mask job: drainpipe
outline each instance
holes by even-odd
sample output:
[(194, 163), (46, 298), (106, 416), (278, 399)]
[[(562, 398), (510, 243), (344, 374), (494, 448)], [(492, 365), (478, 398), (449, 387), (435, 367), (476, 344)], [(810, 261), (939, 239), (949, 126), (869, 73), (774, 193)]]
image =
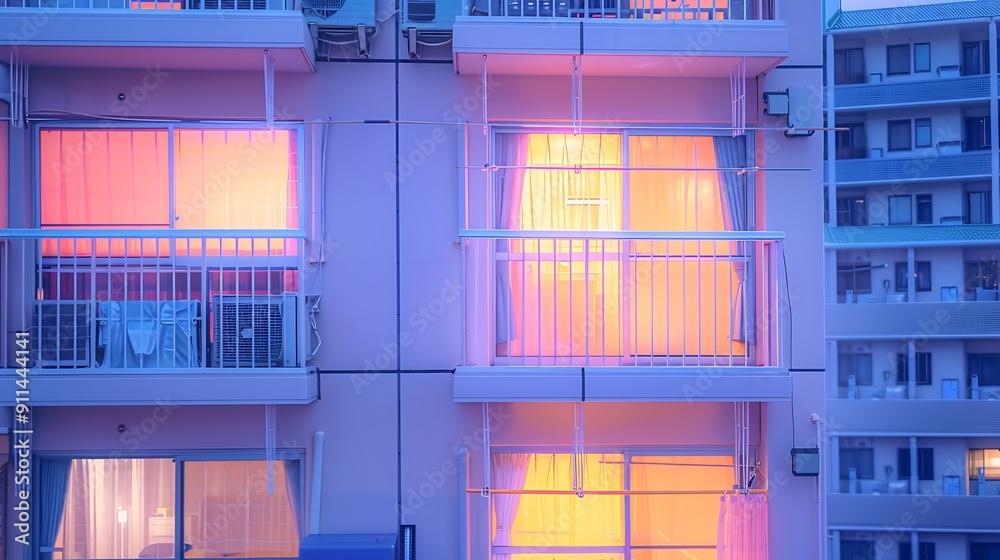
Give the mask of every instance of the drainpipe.
[(311, 507), (310, 516), (310, 530), (309, 534), (320, 534), (320, 521), (322, 486), (323, 464), (323, 454), (325, 433), (321, 431), (316, 431), (314, 435), (313, 461), (312, 478), (312, 494), (310, 502)]
[(991, 196), (992, 224), (1000, 224), (1000, 122), (998, 122), (998, 83), (997, 27), (995, 18), (990, 18), (989, 27), (989, 39), (990, 73), (988, 74), (990, 83), (990, 123), (991, 145)]
[(458, 518), (459, 526), (458, 537), (459, 560), (467, 560), (471, 559), (469, 514), (471, 497), (467, 491), (470, 486), (469, 473), (469, 451), (467, 447), (462, 446), (457, 449), (458, 459), (457, 471), (458, 475), (459, 507)]

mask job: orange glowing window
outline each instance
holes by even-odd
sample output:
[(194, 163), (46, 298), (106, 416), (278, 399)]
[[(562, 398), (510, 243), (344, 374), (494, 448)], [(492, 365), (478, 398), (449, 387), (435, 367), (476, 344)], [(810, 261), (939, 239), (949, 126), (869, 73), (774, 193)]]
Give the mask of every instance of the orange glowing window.
[[(297, 229), (299, 225), (297, 138), (294, 130), (239, 130), (186, 128), (166, 129), (115, 129), (95, 130), (73, 129), (43, 129), (40, 133), (40, 226), (44, 228), (251, 230)], [(60, 254), (112, 254), (118, 256), (157, 255), (166, 250), (165, 242), (118, 240), (101, 249), (76, 242), (61, 241)], [(272, 254), (286, 251), (265, 240), (245, 239), (246, 248), (232, 240), (228, 253)], [(179, 243), (174, 250), (194, 253), (210, 246), (211, 240)], [(46, 247), (45, 254), (56, 254), (55, 245)], [(215, 240), (220, 247), (226, 243)]]

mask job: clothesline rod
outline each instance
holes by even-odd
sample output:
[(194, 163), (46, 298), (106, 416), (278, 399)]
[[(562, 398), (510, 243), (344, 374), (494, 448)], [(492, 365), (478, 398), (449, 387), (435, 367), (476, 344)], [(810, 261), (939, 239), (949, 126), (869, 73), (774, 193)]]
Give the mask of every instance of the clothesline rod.
[[(557, 133), (559, 128), (566, 128), (566, 134), (572, 134), (572, 124), (506, 123), (492, 123), (425, 120), (361, 119), (337, 120), (313, 119), (307, 120), (286, 119), (274, 121), (276, 125), (363, 125), (367, 124), (388, 125), (424, 125), (474, 127), (489, 126), (509, 127), (513, 129), (543, 129)], [(33, 122), (58, 121), (66, 120), (61, 116), (41, 116), (46, 114), (75, 116), (114, 121), (157, 124), (161, 123), (178, 124), (230, 124), (236, 126), (265, 125), (267, 121), (253, 120), (208, 120), (191, 117), (163, 118), (125, 117), (120, 116), (83, 113), (58, 110), (38, 110), (29, 115), (28, 120)], [(582, 125), (581, 129), (603, 131), (622, 130), (733, 131), (733, 126), (661, 125), (630, 125), (626, 123), (597, 123), (589, 125)], [(741, 127), (748, 131), (789, 131), (788, 127)], [(800, 131), (849, 131), (845, 126), (837, 128), (796, 128)], [(16, 117), (0, 117), (0, 122), (12, 120)]]
[[(741, 490), (585, 490), (586, 495), (624, 496), (629, 495), (708, 495), (753, 494), (765, 494), (767, 489), (750, 489), (745, 491)], [(483, 489), (467, 488), (466, 493), (487, 494), (534, 495), (558, 495), (577, 496), (577, 490), (525, 490), (503, 489)]]
[(792, 171), (799, 172), (810, 171), (810, 168), (778, 168), (744, 167), (729, 168), (713, 167), (632, 167), (608, 166), (561, 166), (539, 165), (483, 165), (479, 166), (470, 165), (466, 166), (455, 166), (459, 169), (478, 169), (484, 171), (494, 171), (502, 169), (513, 169), (559, 171), (572, 171), (576, 172), (585, 171), (677, 171), (733, 172), (742, 173), (751, 172)]

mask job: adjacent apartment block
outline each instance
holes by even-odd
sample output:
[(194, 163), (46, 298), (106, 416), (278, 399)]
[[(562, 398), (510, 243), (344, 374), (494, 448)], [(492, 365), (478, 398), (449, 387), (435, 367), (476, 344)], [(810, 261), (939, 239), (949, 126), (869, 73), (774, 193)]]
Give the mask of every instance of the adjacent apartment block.
[(998, 2), (974, 1), (920, 6), (836, 12), (828, 15), (826, 34), (826, 115), (838, 130), (827, 132), (825, 178), (827, 192), (826, 269), (826, 306), (828, 382), (828, 522), (833, 558), (968, 559), (1000, 558), (997, 523), (1000, 507), (1000, 310), (997, 279), (1000, 248), (1000, 166), (998, 162)]
[(8, 452), (2, 495), (4, 552), (9, 559), (54, 560), (175, 558), (415, 558), (443, 560), (796, 560), (824, 554), (824, 478), (815, 450), (825, 417), (822, 267), (822, 18), (819, 3), (788, 0), (486, 0), (3, 0), (0, 12), (3, 109), (0, 197), (0, 395)]

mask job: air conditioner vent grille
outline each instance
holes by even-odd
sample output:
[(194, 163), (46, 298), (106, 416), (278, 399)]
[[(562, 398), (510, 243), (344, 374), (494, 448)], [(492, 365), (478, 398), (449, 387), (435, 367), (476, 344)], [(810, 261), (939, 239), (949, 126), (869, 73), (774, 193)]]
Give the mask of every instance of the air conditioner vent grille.
[(248, 296), (215, 296), (214, 301), (213, 329), (214, 333), (213, 352), (216, 367), (260, 367), (290, 365), (294, 364), (295, 314), (294, 296)]

